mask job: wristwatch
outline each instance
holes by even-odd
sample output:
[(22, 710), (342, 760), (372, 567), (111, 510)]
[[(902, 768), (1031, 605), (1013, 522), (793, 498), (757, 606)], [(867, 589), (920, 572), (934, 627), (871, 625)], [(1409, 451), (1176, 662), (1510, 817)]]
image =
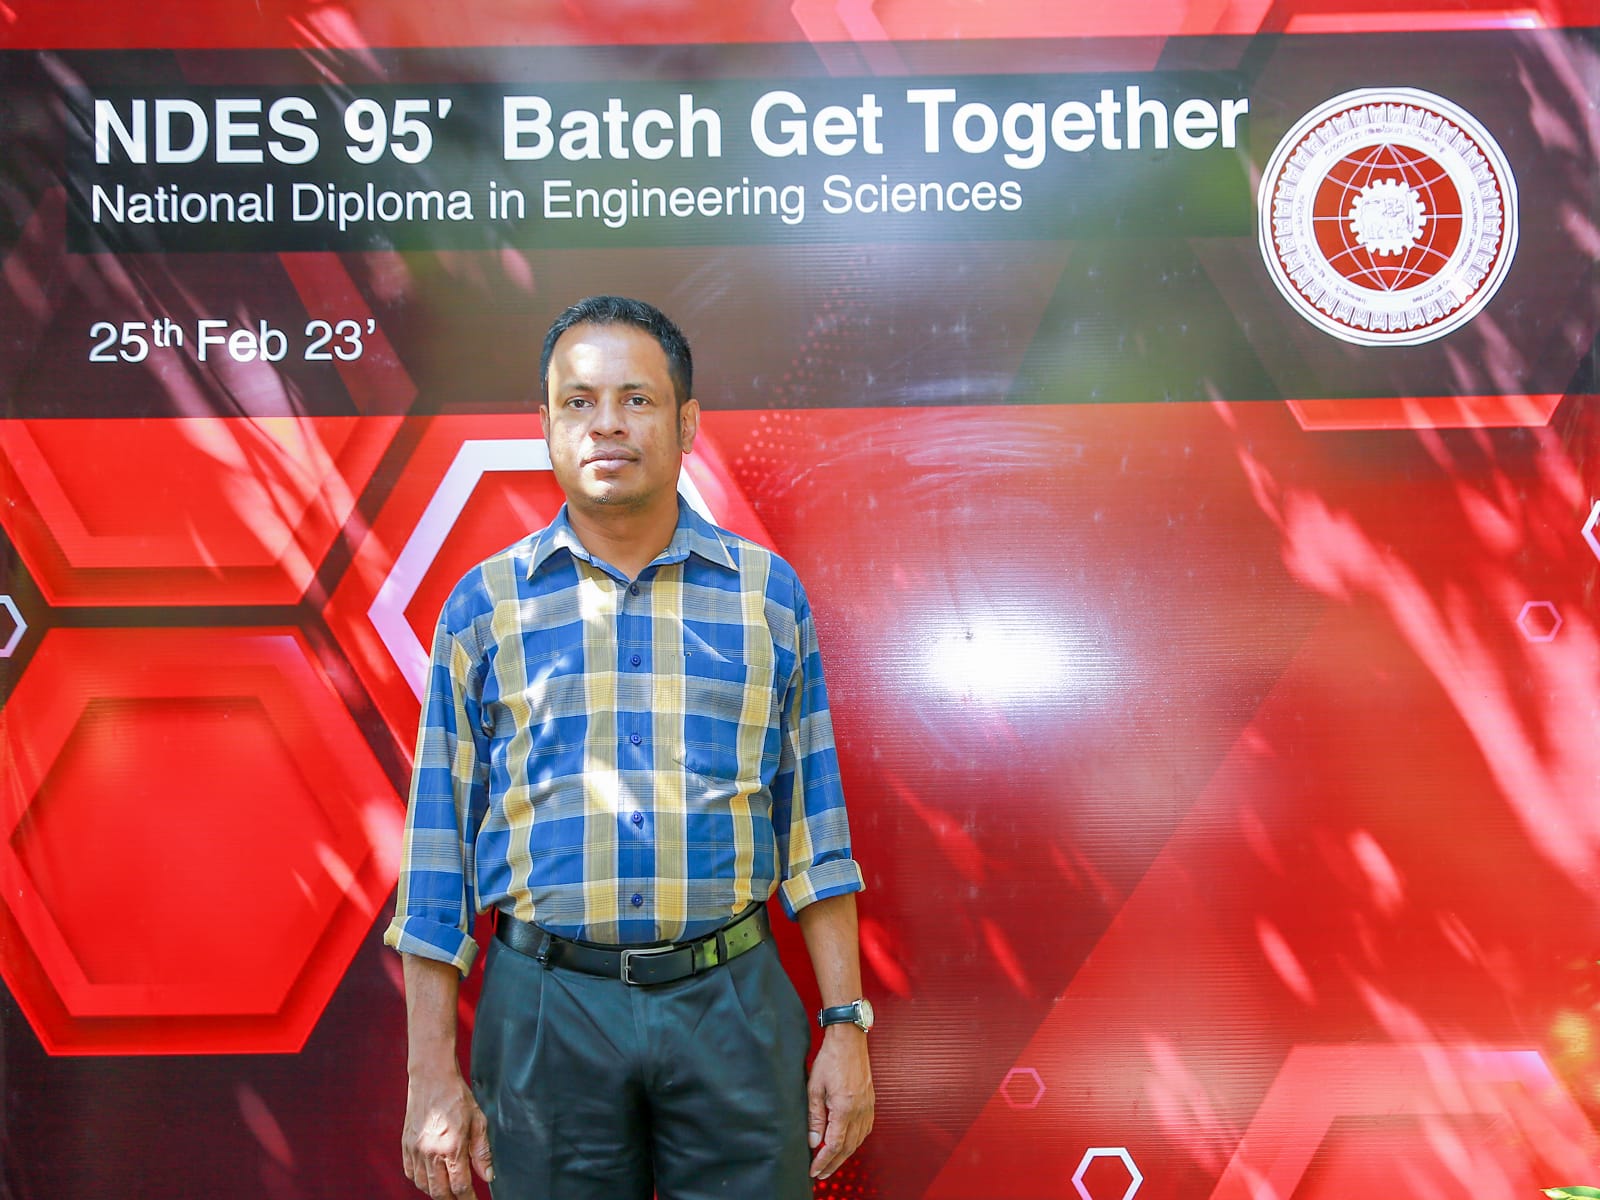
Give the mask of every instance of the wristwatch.
[(849, 1023), (854, 1024), (864, 1032), (869, 1032), (873, 1027), (875, 1019), (873, 1008), (869, 1000), (862, 998), (848, 1004), (822, 1008), (817, 1014), (818, 1026), (825, 1028), (831, 1025)]

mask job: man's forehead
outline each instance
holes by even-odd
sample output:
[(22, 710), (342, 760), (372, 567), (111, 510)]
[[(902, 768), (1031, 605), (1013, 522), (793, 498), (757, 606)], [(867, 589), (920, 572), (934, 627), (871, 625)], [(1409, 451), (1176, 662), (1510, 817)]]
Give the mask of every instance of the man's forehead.
[(670, 372), (667, 357), (660, 345), (648, 332), (628, 324), (602, 324), (584, 323), (571, 327), (559, 337), (552, 350), (551, 361), (552, 374), (587, 377), (593, 372), (603, 371), (613, 375), (618, 367), (625, 365), (665, 380)]

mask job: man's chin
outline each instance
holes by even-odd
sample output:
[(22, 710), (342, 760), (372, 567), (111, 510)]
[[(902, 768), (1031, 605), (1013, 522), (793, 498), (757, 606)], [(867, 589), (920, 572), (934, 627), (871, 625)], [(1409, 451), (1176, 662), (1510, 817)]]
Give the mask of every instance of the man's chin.
[(602, 485), (585, 487), (581, 492), (582, 501), (590, 506), (614, 509), (624, 509), (641, 506), (643, 498), (630, 489)]

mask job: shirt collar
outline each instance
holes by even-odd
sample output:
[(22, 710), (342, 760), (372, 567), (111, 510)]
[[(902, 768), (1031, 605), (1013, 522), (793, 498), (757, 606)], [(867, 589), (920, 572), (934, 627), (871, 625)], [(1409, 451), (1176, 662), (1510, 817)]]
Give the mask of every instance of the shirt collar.
[[(695, 511), (680, 493), (678, 497), (678, 523), (669, 545), (653, 560), (651, 565), (684, 561), (691, 553), (711, 564), (737, 571), (737, 564), (720, 530)], [(564, 549), (574, 557), (593, 563), (592, 557), (569, 524), (567, 504), (563, 504), (555, 519), (534, 536), (527, 575), (530, 579), (556, 551)]]

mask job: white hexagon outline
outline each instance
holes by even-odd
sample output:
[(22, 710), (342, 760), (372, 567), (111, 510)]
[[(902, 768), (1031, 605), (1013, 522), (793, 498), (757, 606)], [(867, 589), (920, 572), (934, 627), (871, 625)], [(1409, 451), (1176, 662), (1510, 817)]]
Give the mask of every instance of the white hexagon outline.
[(1121, 1200), (1132, 1200), (1142, 1185), (1144, 1178), (1127, 1150), (1122, 1147), (1094, 1147), (1086, 1150), (1082, 1159), (1072, 1177), (1073, 1186), (1082, 1200), (1096, 1200), (1082, 1183), (1082, 1178), (1091, 1162), (1098, 1158), (1107, 1157), (1116, 1157), (1122, 1160), (1130, 1175), (1130, 1182)]
[[(483, 475), (491, 471), (532, 471), (552, 469), (548, 449), (544, 439), (471, 439), (463, 442), (369, 608), (366, 615), (419, 701), (425, 690), (429, 652), (417, 638), (404, 613)], [(687, 471), (681, 471), (678, 489), (695, 511), (708, 520), (714, 520)]]
[(1597, 523), (1600, 523), (1600, 500), (1596, 500), (1592, 508), (1590, 514), (1582, 530), (1582, 535), (1596, 557), (1600, 559), (1600, 538), (1597, 538), (1595, 532)]
[(0, 595), (0, 604), (11, 616), (15, 624), (13, 632), (0, 650), (0, 659), (11, 657), (26, 631), (28, 626), (12, 597), (8, 594)]
[[(1563, 619), (1553, 603), (1545, 600), (1530, 601), (1524, 603), (1516, 619), (1516, 624), (1527, 641), (1535, 643), (1548, 643), (1553, 641), (1563, 624)], [(1548, 634), (1541, 636), (1534, 635), (1523, 622), (1531, 610), (1537, 608), (1547, 608), (1554, 618), (1554, 623)]]
[[(998, 1089), (1007, 1106), (1015, 1110), (1030, 1110), (1037, 1107), (1047, 1089), (1042, 1077), (1035, 1067), (1014, 1067), (1007, 1072)], [(1008, 1086), (1014, 1076), (1030, 1076), (1038, 1088), (1031, 1101), (1025, 1104), (1014, 1102), (1008, 1090)]]

